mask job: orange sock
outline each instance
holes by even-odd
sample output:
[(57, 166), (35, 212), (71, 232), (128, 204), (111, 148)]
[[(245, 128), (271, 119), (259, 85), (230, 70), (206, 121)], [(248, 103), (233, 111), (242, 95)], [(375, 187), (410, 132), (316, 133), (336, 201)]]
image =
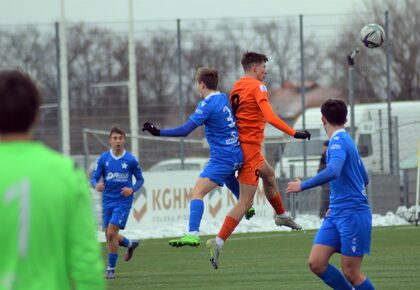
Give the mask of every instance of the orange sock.
[(240, 222), (236, 220), (232, 217), (228, 215), (229, 216), (226, 216), (223, 224), (218, 234), (218, 238), (219, 236), (224, 242), (230, 236), (236, 227), (239, 223)]
[(270, 203), (274, 209), (276, 213), (277, 214), (281, 214), (285, 213), (285, 209), (283, 203), (280, 193), (278, 192), (273, 198), (269, 200)]

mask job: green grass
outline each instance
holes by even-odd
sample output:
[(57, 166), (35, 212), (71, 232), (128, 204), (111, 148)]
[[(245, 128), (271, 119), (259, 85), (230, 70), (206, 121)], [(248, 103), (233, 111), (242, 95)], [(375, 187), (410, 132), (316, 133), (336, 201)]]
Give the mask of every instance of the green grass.
[[(202, 244), (197, 248), (171, 248), (167, 243), (168, 239), (143, 240), (132, 259), (129, 263), (123, 261), (124, 248), (120, 252), (120, 257), (117, 267), (117, 279), (108, 282), (108, 289), (244, 289), (328, 289), (315, 275), (310, 272), (307, 266), (307, 259), (315, 231), (303, 231), (301, 232), (280, 232), (241, 234), (234, 234), (224, 246), (218, 271), (213, 269), (209, 261), (208, 252), (204, 245), (208, 237), (202, 237)], [(388, 227), (374, 228), (372, 237), (371, 256), (365, 256), (363, 264), (363, 272), (367, 274), (377, 289), (420, 289), (420, 228), (406, 226), (402, 227)], [(335, 265), (339, 265), (339, 254), (333, 256), (331, 262)]]

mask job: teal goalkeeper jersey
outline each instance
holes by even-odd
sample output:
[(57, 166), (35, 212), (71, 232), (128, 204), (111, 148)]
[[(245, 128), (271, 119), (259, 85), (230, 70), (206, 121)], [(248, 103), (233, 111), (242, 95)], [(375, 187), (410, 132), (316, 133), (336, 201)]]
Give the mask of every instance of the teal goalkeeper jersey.
[(0, 289), (28, 290), (105, 289), (105, 282), (103, 276), (103, 264), (98, 243), (90, 193), (84, 173), (75, 167), (73, 162), (39, 143), (38, 142), (0, 142)]

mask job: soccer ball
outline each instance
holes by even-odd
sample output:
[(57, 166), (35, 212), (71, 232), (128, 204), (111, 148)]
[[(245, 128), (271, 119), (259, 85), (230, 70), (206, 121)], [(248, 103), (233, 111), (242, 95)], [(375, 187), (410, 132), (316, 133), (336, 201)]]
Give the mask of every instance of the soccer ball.
[(378, 47), (382, 45), (384, 41), (385, 35), (384, 29), (379, 25), (377, 24), (372, 23), (366, 25), (361, 29), (360, 34), (360, 39), (365, 46), (369, 48), (374, 48)]

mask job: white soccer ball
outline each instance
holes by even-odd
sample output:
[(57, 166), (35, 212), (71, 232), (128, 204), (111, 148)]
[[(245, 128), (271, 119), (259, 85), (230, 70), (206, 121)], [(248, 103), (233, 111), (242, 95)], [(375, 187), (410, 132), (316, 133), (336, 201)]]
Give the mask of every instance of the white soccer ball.
[(360, 33), (360, 39), (365, 46), (369, 48), (375, 48), (381, 46), (383, 43), (385, 38), (385, 34), (384, 30), (380, 25), (373, 23), (365, 25), (361, 30)]

